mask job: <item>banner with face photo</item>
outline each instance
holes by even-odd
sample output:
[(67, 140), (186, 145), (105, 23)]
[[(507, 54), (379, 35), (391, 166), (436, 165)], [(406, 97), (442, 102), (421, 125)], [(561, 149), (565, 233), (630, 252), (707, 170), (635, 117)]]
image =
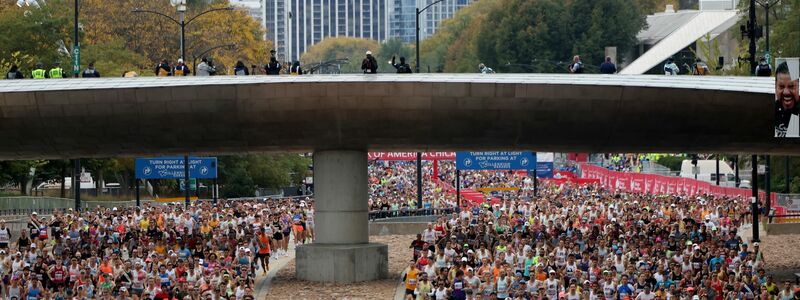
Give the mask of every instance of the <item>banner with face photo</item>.
[(776, 138), (796, 138), (800, 137), (800, 58), (777, 58), (775, 72), (775, 91), (774, 114), (774, 133)]

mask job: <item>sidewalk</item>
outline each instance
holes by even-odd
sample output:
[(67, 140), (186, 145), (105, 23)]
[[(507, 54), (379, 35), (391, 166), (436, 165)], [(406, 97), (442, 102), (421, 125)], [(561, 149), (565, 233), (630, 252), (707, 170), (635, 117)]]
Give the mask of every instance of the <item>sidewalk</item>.
[(254, 293), (255, 299), (266, 299), (271, 281), (283, 267), (291, 261), (295, 259), (295, 250), (294, 239), (292, 238), (289, 242), (288, 252), (288, 256), (283, 256), (275, 260), (271, 258), (270, 261), (270, 270), (266, 276), (261, 275), (257, 276), (255, 283)]

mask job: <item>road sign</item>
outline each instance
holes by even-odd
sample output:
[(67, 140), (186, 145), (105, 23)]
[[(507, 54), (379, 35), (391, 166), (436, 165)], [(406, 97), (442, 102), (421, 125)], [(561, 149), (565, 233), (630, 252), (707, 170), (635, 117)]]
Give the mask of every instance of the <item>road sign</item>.
[[(137, 158), (135, 162), (136, 174), (136, 179), (180, 179), (184, 178), (184, 157), (159, 157), (157, 158)], [(217, 177), (217, 159), (214, 157), (189, 157), (189, 178), (212, 179)]]
[[(197, 180), (194, 178), (190, 178), (189, 181), (190, 191), (196, 191), (197, 185)], [(180, 191), (185, 191), (184, 180), (178, 180), (179, 184), (179, 187)]]
[(73, 70), (74, 74), (79, 74), (80, 70), (80, 45), (78, 44), (77, 46), (76, 44), (72, 54), (73, 58)]
[(535, 153), (529, 152), (495, 151), (491, 152), (457, 152), (456, 156), (457, 170), (535, 170), (536, 166), (536, 157)]

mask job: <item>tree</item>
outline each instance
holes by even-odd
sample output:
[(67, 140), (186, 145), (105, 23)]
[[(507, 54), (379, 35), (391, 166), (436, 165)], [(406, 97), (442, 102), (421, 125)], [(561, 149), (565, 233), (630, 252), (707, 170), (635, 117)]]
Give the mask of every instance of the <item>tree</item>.
[(800, 14), (800, 0), (783, 0), (771, 10), (773, 14), (770, 19), (771, 25), (771, 45), (772, 57), (796, 57), (800, 56), (800, 17), (797, 16)]
[(247, 170), (248, 164), (246, 157), (242, 156), (231, 156), (227, 157), (220, 157), (219, 162), (219, 181), (221, 185), (221, 197), (226, 198), (251, 197), (255, 195), (255, 185)]
[(380, 55), (377, 59), (378, 62), (386, 61), (390, 61), (393, 56), (396, 56), (399, 62), (399, 57), (405, 57), (407, 63), (413, 67), (414, 53), (414, 49), (408, 44), (404, 43), (401, 39), (397, 38), (391, 38), (384, 43), (380, 45), (380, 48), (378, 52)]
[(59, 5), (65, 0), (49, 0), (47, 5), (43, 5), (39, 8), (33, 7), (20, 8), (15, 5), (15, 1), (0, 1), (0, 60), (19, 64), (28, 77), (36, 62), (41, 62), (47, 67), (51, 66), (56, 62), (65, 62), (69, 60), (65, 52), (69, 51), (63, 47), (66, 42), (64, 38), (68, 29), (69, 19), (58, 13), (53, 7)]
[[(347, 37), (330, 37), (310, 47), (301, 57), (301, 61), (305, 64), (319, 63), (337, 59), (348, 58), (350, 63), (341, 66), (341, 73), (361, 73), (361, 64), (366, 52), (371, 50), (376, 59), (381, 56), (379, 51), (380, 45), (375, 40)], [(378, 60), (379, 67), (378, 72), (386, 72), (388, 65), (381, 64)]]

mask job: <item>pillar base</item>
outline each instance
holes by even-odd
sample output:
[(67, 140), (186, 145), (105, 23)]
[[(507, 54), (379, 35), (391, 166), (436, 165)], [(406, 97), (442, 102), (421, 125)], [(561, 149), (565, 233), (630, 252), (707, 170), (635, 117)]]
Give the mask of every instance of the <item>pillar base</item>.
[(296, 275), (297, 279), (319, 282), (350, 283), (383, 279), (388, 278), (388, 245), (376, 243), (360, 244), (313, 244), (300, 245), (296, 249)]

